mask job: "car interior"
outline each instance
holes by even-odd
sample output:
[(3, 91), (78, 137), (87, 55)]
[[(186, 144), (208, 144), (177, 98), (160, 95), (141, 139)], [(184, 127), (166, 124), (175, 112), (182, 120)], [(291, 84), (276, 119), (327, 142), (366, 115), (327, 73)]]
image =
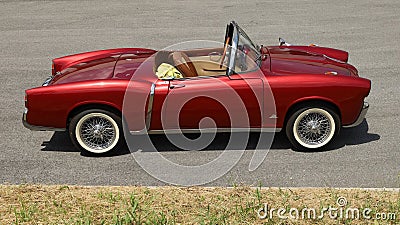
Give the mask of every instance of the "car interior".
[(156, 53), (154, 61), (155, 61), (154, 68), (155, 72), (157, 70), (158, 66), (164, 63), (170, 64), (176, 67), (182, 74), (186, 78), (204, 76), (212, 76), (225, 75), (227, 67), (223, 64), (221, 67), (220, 65), (222, 57), (223, 48), (207, 48), (205, 49), (198, 49), (179, 51), (160, 51)]
[[(234, 34), (235, 27), (233, 22), (227, 25), (223, 47), (217, 48), (204, 48), (175, 51), (167, 51), (163, 50), (156, 53), (155, 58), (154, 70), (157, 75), (158, 68), (161, 64), (166, 63), (176, 68), (184, 78), (201, 77), (225, 75), (229, 75), (233, 73), (239, 73), (254, 70), (257, 66), (255, 62), (258, 57), (254, 45), (243, 31), (236, 25), (236, 33)], [(229, 54), (234, 54), (234, 57), (233, 57)]]

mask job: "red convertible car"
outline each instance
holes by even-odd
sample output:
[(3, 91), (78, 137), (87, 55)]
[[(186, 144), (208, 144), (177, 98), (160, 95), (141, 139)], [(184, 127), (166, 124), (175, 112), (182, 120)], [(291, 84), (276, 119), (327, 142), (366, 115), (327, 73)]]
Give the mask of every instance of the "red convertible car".
[[(215, 48), (200, 48), (181, 50), (165, 50), (159, 51), (141, 48), (127, 48), (103, 50), (67, 56), (54, 59), (51, 76), (39, 87), (26, 90), (23, 125), (31, 130), (44, 131), (68, 131), (72, 141), (79, 149), (93, 153), (105, 153), (118, 148), (125, 143), (124, 129), (133, 134), (171, 132), (199, 132), (208, 129), (207, 125), (200, 126), (204, 118), (211, 118), (213, 126), (220, 132), (246, 129), (260, 131), (285, 132), (295, 149), (316, 149), (324, 147), (336, 137), (342, 127), (351, 127), (359, 125), (364, 119), (369, 106), (363, 99), (369, 94), (371, 86), (370, 80), (359, 77), (357, 69), (348, 63), (348, 52), (314, 45), (306, 46), (295, 46), (287, 44), (282, 38), (278, 46), (261, 46), (254, 44), (242, 29), (233, 21), (228, 24), (223, 45)], [(211, 97), (218, 95), (228, 100), (234, 96), (242, 101), (243, 105), (220, 102)], [(246, 112), (247, 118), (236, 119), (229, 114), (233, 112)], [(169, 121), (172, 117), (177, 118), (175, 122)], [(147, 67), (138, 71), (146, 63)]]

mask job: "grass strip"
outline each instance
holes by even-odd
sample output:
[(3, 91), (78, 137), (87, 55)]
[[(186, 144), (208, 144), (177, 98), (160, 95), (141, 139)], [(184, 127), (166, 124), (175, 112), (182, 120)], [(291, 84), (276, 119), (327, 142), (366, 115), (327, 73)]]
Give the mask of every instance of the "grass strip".
[[(253, 188), (245, 186), (240, 186), (231, 188), (183, 187), (110, 187), (55, 186), (35, 185), (0, 185), (0, 224), (132, 224), (400, 224), (400, 194), (398, 190), (335, 189), (331, 188), (288, 188), (284, 189), (274, 188)], [(372, 209), (369, 213), (370, 219), (353, 217), (349, 218), (345, 216), (347, 208), (357, 208), (360, 212), (366, 208)], [(331, 218), (327, 210), (322, 218), (318, 218), (308, 217), (308, 210), (312, 208), (316, 209), (315, 217), (320, 216), (323, 208), (336, 208), (337, 217)], [(286, 218), (279, 218), (278, 212), (280, 208), (284, 209)], [(337, 202), (340, 197), (346, 204), (342, 206)], [(267, 203), (267, 215), (264, 210), (257, 213), (260, 208), (265, 208)], [(267, 217), (260, 220), (259, 215)], [(305, 217), (301, 217), (304, 209), (304, 213)], [(342, 209), (342, 217), (339, 216)], [(375, 217), (380, 214), (380, 218)]]

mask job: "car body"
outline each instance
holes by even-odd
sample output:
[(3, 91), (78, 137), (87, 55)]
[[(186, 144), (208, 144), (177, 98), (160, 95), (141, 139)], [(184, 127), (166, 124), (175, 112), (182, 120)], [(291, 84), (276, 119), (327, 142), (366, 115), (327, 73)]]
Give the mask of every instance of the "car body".
[[(306, 149), (317, 149), (323, 147), (332, 141), (342, 127), (351, 127), (359, 125), (363, 120), (369, 106), (363, 99), (370, 93), (371, 81), (360, 77), (356, 68), (348, 63), (348, 52), (314, 45), (306, 46), (295, 46), (287, 44), (281, 38), (278, 46), (256, 46), (238, 25), (233, 21), (228, 24), (223, 47), (211, 48), (200, 48), (177, 51), (167, 51), (167, 55), (172, 59), (175, 67), (184, 75), (184, 79), (159, 79), (155, 74), (153, 66), (162, 51), (140, 48), (122, 48), (83, 53), (54, 59), (52, 73), (42, 86), (26, 90), (23, 124), (31, 130), (69, 131), (72, 140), (76, 146), (85, 151), (100, 153), (111, 151), (124, 142), (121, 130), (125, 123), (131, 133), (198, 132), (203, 128), (199, 128), (200, 121), (206, 117), (212, 118), (218, 131), (233, 131), (245, 128), (260, 131), (285, 131), (295, 148)], [(229, 117), (229, 112), (215, 99), (204, 97), (204, 94), (214, 94), (223, 97), (227, 95), (226, 86), (234, 91), (244, 104), (241, 109), (237, 106), (232, 106), (235, 113), (244, 109), (247, 113), (247, 122), (238, 121)], [(169, 113), (173, 104), (179, 105), (183, 100), (188, 101), (179, 110), (178, 124), (168, 123)], [(145, 63), (149, 65), (147, 69), (141, 70), (144, 75), (139, 75), (134, 79), (134, 75)], [(267, 88), (273, 101), (273, 106), (266, 104)], [(123, 102), (133, 98), (135, 103), (128, 106)], [(190, 101), (183, 99), (186, 95), (194, 96)], [(134, 80), (134, 89), (128, 90)]]

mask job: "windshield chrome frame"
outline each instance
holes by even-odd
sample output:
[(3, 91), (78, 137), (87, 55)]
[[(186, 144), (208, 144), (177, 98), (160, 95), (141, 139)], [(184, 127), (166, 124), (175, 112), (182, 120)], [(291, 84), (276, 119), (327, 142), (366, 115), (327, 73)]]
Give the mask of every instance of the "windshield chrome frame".
[(228, 64), (227, 75), (229, 76), (233, 74), (235, 66), (236, 61), (237, 45), (238, 47), (239, 38), (239, 34), (237, 28), (236, 30), (234, 25), (234, 28), (232, 40), (232, 44), (230, 47), (230, 52)]
[(230, 53), (227, 64), (228, 65), (227, 74), (228, 76), (233, 75), (236, 62), (236, 57), (239, 41), (239, 35), (240, 35), (244, 36), (242, 37), (248, 40), (248, 42), (252, 45), (250, 46), (257, 54), (257, 55), (255, 63), (259, 66), (260, 66), (260, 64), (261, 60), (257, 60), (261, 58), (260, 55), (261, 55), (259, 46), (254, 44), (249, 37), (244, 31), (243, 29), (239, 27), (237, 23), (235, 21), (231, 21), (231, 25), (232, 24), (234, 28), (232, 40), (232, 45), (229, 47), (231, 48)]

